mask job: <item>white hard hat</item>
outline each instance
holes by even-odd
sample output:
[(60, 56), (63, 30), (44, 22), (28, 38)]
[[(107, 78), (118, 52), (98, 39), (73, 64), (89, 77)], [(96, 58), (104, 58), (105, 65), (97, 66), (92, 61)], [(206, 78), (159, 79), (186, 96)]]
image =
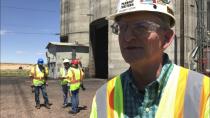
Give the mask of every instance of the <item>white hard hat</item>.
[(65, 59), (64, 58), (63, 63), (70, 63), (70, 60), (69, 59)]
[(115, 20), (116, 17), (125, 14), (135, 12), (152, 12), (164, 14), (169, 17), (170, 21), (170, 25), (172, 28), (175, 24), (174, 10), (173, 5), (174, 4), (172, 0), (118, 0), (117, 8), (115, 13), (107, 17), (107, 19), (111, 20)]

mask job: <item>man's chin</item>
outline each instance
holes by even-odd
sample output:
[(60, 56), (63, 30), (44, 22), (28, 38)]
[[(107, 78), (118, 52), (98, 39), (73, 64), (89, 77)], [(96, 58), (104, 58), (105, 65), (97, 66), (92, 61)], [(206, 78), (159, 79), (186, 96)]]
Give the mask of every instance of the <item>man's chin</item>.
[(142, 65), (142, 67), (148, 64), (149, 62), (150, 61), (144, 58), (137, 58), (139, 59), (134, 59), (126, 60), (126, 63), (130, 64), (129, 65), (134, 67), (137, 66), (141, 67)]

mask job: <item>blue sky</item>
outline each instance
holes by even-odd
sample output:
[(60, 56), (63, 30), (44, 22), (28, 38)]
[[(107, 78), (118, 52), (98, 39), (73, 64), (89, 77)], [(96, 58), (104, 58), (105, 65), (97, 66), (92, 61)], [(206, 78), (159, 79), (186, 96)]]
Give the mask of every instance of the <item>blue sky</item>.
[(59, 42), (59, 35), (55, 34), (60, 32), (60, 0), (1, 0), (0, 8), (1, 16), (0, 23), (1, 29), (0, 27), (1, 59), (1, 63), (36, 63), (37, 59), (41, 57), (46, 61), (45, 53), (47, 50), (45, 49), (49, 41), (50, 42)]

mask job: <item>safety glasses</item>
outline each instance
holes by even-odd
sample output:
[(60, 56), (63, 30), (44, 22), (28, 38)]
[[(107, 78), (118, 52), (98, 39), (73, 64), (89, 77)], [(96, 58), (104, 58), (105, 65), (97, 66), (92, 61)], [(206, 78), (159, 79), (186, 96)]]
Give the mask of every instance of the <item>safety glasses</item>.
[(112, 26), (111, 24), (112, 32), (117, 35), (122, 34), (127, 32), (128, 28), (134, 33), (134, 34), (139, 35), (146, 33), (148, 33), (152, 31), (156, 31), (160, 29), (165, 29), (163, 28), (165, 27), (160, 24), (150, 21), (140, 21), (136, 22), (128, 23), (121, 21), (117, 21), (119, 22), (115, 22)]

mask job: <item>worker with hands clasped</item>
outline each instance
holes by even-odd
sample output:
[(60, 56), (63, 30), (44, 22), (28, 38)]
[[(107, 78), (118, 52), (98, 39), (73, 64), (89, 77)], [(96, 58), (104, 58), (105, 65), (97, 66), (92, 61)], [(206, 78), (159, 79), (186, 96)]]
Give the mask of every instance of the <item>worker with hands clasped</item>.
[(164, 51), (169, 47), (173, 40), (174, 32), (172, 29), (175, 24), (175, 21), (173, 5), (173, 1), (169, 0), (118, 0), (118, 6), (116, 12), (112, 15), (107, 17), (107, 19), (113, 20), (115, 24), (111, 25), (113, 33), (119, 36), (119, 44), (123, 59), (131, 66), (128, 70), (115, 77), (109, 81), (99, 89), (93, 99), (92, 108), (90, 118), (209, 118), (210, 114), (210, 78), (204, 75), (174, 64), (170, 60), (168, 56)]
[(70, 84), (70, 80), (67, 76), (70, 71), (71, 74), (70, 67), (70, 60), (68, 59), (64, 59), (63, 62), (64, 67), (60, 69), (60, 78), (59, 76), (61, 87), (62, 85), (63, 99), (64, 99), (63, 104), (63, 108), (66, 108), (67, 107), (69, 103), (68, 102), (68, 93), (69, 95), (69, 99), (71, 96), (70, 97), (71, 93), (69, 90)]
[(41, 89), (42, 93), (44, 99), (44, 103), (46, 108), (50, 109), (50, 107), (48, 97), (46, 90), (46, 85), (48, 85), (47, 80), (48, 72), (48, 68), (44, 66), (44, 60), (41, 58), (40, 57), (37, 61), (37, 64), (36, 64), (31, 68), (30, 75), (29, 75), (33, 82), (35, 96), (36, 108), (39, 109), (40, 109), (41, 106), (40, 105), (39, 93)]

